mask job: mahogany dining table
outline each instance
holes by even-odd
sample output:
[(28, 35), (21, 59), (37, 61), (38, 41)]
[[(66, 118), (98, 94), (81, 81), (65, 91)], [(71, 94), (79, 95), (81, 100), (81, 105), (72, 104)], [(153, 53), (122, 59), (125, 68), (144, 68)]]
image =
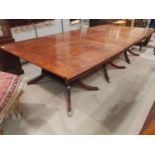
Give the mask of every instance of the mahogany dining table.
[(112, 63), (112, 60), (116, 59), (123, 52), (127, 62), (130, 63), (129, 58), (127, 52), (131, 52), (133, 55), (129, 48), (138, 43), (144, 39), (150, 36), (154, 31), (153, 29), (145, 28), (139, 28), (122, 26), (106, 25), (99, 26), (88, 28), (83, 28), (82, 30), (78, 30), (57, 34), (39, 38), (22, 41), (1, 46), (0, 48), (4, 51), (19, 57), (25, 60), (42, 68), (42, 74), (29, 82), (29, 84), (33, 84), (40, 80), (46, 75), (50, 73), (61, 79), (64, 83), (67, 89), (67, 107), (68, 113), (70, 116), (72, 111), (71, 104), (71, 87), (75, 83), (77, 83), (84, 88), (90, 90), (98, 90), (98, 87), (89, 86), (81, 81), (84, 77), (88, 76), (90, 73), (94, 73), (99, 68), (103, 67), (106, 79), (109, 83), (109, 79), (106, 68), (106, 64), (109, 63), (114, 66), (118, 68), (126, 68), (123, 66), (118, 66)]

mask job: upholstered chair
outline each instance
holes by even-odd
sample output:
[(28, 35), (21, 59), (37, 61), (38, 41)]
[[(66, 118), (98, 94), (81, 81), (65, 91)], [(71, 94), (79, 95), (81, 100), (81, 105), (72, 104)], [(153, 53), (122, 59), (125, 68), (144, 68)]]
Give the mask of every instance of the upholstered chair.
[(18, 101), (20, 97), (23, 92), (23, 87), (25, 84), (25, 83), (22, 77), (15, 75), (9, 73), (3, 72), (0, 71), (0, 134), (3, 134), (3, 126), (2, 126), (5, 119), (7, 117), (14, 113), (17, 117), (17, 114), (22, 114), (21, 107), (21, 106)]

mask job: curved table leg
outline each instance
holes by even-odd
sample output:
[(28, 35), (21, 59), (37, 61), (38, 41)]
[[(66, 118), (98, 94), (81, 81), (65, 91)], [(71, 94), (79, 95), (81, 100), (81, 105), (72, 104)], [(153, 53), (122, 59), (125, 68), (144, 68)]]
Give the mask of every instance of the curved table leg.
[(155, 56), (155, 47), (153, 50)]
[(79, 86), (87, 90), (99, 90), (99, 88), (97, 87), (91, 86), (84, 83), (80, 81), (79, 82)]
[(106, 65), (103, 65), (103, 70), (105, 78), (108, 83), (110, 83), (110, 78), (107, 71)]
[[(72, 117), (72, 111), (71, 98), (71, 86), (69, 85), (67, 85), (66, 89), (67, 87), (67, 109), (68, 117)], [(97, 87), (90, 86), (83, 83), (84, 82), (79, 81), (79, 85), (83, 88), (89, 90), (99, 90), (99, 88)]]
[(112, 62), (109, 63), (109, 64), (114, 67), (118, 69), (125, 69), (127, 67), (123, 66), (119, 66), (115, 64)]
[(128, 49), (128, 52), (133, 55), (136, 56), (141, 56), (139, 55), (141, 54), (135, 53), (130, 49)]
[(68, 116), (71, 117), (72, 115), (71, 101), (71, 88), (68, 84), (67, 86), (67, 108)]
[(42, 72), (42, 74), (35, 78), (29, 81), (28, 84), (34, 84), (46, 77), (46, 74), (43, 74)]
[(129, 65), (131, 63), (126, 50), (125, 52), (124, 50), (124, 55), (127, 62)]

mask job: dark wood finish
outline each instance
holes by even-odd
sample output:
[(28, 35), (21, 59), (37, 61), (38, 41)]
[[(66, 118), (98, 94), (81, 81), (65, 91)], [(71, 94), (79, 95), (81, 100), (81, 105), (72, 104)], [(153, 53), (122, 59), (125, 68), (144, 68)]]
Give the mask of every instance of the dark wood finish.
[(106, 64), (102, 66), (104, 67), (103, 68), (104, 76), (107, 82), (110, 83), (110, 78), (107, 71)]
[(128, 53), (127, 52), (129, 51), (125, 51), (124, 54), (125, 58), (127, 63), (130, 64), (131, 63), (129, 57), (128, 58)]
[(139, 46), (139, 50), (141, 51), (142, 47), (147, 46), (151, 38), (152, 34), (150, 35), (144, 39), (140, 42), (135, 45)]
[(0, 45), (6, 44), (14, 42), (14, 39), (12, 38), (0, 38)]
[(141, 56), (137, 53), (135, 53), (130, 49), (128, 49), (128, 52), (133, 55), (136, 56)]
[(116, 64), (112, 63), (114, 62), (109, 62), (109, 64), (115, 68), (120, 69), (125, 69), (127, 67), (123, 66), (120, 66)]
[(90, 19), (89, 21), (89, 25), (90, 27), (102, 25), (108, 24), (112, 24), (112, 23), (117, 21), (120, 19)]
[(14, 40), (12, 36), (10, 28), (8, 24), (8, 20), (6, 20), (0, 19), (0, 26), (2, 34), (0, 37), (0, 45), (6, 44), (14, 42)]
[[(24, 72), (21, 67), (20, 61), (18, 56), (13, 55), (10, 53), (8, 53), (4, 52), (1, 48), (0, 50), (0, 70), (3, 71), (15, 74), (19, 74), (17, 75), (24, 73)], [(0, 45), (6, 44), (14, 42), (14, 38), (13, 40), (10, 29), (8, 24), (8, 20), (4, 20), (0, 19), (0, 25), (2, 33), (2, 36), (0, 36)]]
[[(131, 28), (122, 26), (104, 25), (105, 26), (100, 26), (74, 31), (64, 33), (40, 38), (23, 41), (17, 43), (13, 43), (1, 47), (2, 50), (20, 57), (54, 74), (64, 80), (64, 81), (67, 86), (68, 96), (70, 96), (70, 85), (74, 82), (80, 80), (98, 68), (118, 57), (122, 53), (149, 35), (153, 33), (153, 30), (149, 29), (137, 28)], [(108, 82), (109, 80), (107, 71), (104, 65), (104, 72)], [(70, 99), (68, 99), (68, 111), (72, 110), (70, 104)], [(126, 60), (127, 58), (127, 53), (125, 52)]]
[(100, 90), (99, 89), (98, 87), (91, 86), (84, 83), (80, 81), (78, 82), (80, 83), (78, 83), (80, 87), (81, 87), (87, 90), (94, 90), (92, 91), (96, 90)]
[(8, 24), (8, 20), (0, 19), (0, 30), (2, 33), (2, 35), (0, 37), (0, 45), (6, 44), (14, 42), (14, 40), (12, 36), (10, 28)]
[(9, 72), (10, 73), (19, 75), (24, 73), (24, 71), (22, 69), (19, 57), (16, 56), (9, 53), (7, 53), (3, 51), (0, 49), (0, 70), (5, 72)]
[(139, 28), (130, 28), (118, 26), (100, 26), (86, 29), (88, 31), (73, 31), (62, 34), (53, 35), (53, 36), (39, 38), (37, 39), (33, 39), (3, 46), (2, 49), (13, 54), (18, 56), (43, 68), (59, 76), (67, 81), (67, 82), (75, 78), (79, 75), (87, 71), (93, 67), (102, 63), (103, 63), (112, 57), (118, 54), (122, 53), (122, 51), (128, 48), (143, 39), (148, 33), (152, 33), (152, 30)]
[(41, 80), (46, 77), (46, 74), (42, 73), (39, 75), (39, 76), (29, 81), (28, 80), (28, 84), (34, 84), (40, 81)]
[(155, 135), (155, 103), (154, 103), (150, 111), (146, 120), (140, 133), (140, 135)]
[(0, 38), (11, 38), (12, 37), (11, 32), (11, 31), (8, 24), (8, 20), (0, 19), (0, 22), (1, 30), (3, 34), (4, 35), (0, 36)]

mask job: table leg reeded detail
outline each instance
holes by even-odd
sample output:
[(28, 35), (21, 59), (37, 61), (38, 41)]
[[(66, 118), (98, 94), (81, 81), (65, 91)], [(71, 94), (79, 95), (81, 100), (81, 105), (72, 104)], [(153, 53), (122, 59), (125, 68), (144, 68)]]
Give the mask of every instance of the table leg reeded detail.
[(103, 65), (103, 70), (105, 78), (108, 83), (110, 83), (110, 78), (107, 71), (106, 65)]
[(71, 101), (71, 86), (69, 85), (67, 85), (67, 108), (68, 116), (71, 117), (72, 116), (72, 112)]
[(131, 63), (129, 58), (128, 55), (127, 51), (124, 51), (124, 55), (127, 63), (130, 64)]

